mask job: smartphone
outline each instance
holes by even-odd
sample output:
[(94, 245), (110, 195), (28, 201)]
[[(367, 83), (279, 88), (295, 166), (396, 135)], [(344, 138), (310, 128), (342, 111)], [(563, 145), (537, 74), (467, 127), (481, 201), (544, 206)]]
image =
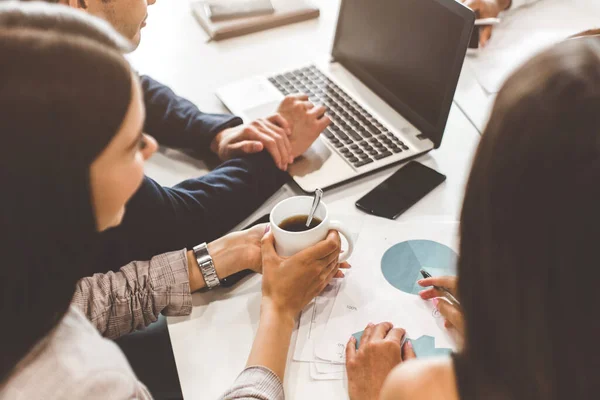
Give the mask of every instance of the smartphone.
[(395, 219), (404, 212), (439, 185), (445, 181), (446, 177), (438, 172), (415, 161), (411, 161), (397, 171), (390, 177), (356, 202), (356, 206), (360, 209), (371, 214), (391, 219)]
[(243, 1), (229, 2), (229, 4), (217, 4), (205, 3), (204, 7), (207, 15), (213, 22), (215, 22), (237, 18), (247, 17), (251, 16), (271, 14), (275, 12), (275, 10), (270, 0), (245, 0)]
[[(253, 274), (255, 271), (248, 269), (237, 272), (221, 280), (221, 287), (230, 287), (234, 285), (247, 276)], [(270, 214), (266, 214), (254, 221), (243, 229), (244, 230), (248, 229), (256, 225), (263, 223), (268, 223), (270, 220)]]

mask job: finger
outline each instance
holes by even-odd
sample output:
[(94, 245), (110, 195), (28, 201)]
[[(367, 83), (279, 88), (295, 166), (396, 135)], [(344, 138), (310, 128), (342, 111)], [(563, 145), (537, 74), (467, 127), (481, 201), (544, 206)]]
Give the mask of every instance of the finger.
[(265, 133), (259, 131), (258, 135), (261, 141), (273, 158), (275, 163), (280, 169), (284, 169), (284, 164), (282, 160), (280, 152), (275, 140)]
[(447, 301), (443, 298), (439, 298), (437, 302), (436, 306), (442, 316), (452, 324), (460, 333), (464, 333), (463, 326), (463, 319), (462, 312), (457, 307), (452, 305)]
[(352, 267), (349, 263), (345, 262), (344, 262), (339, 265), (340, 270), (341, 269), (350, 269)]
[(330, 265), (329, 265), (325, 268), (326, 274), (325, 274), (320, 277), (322, 281), (320, 285), (319, 286), (318, 293), (320, 293), (327, 287), (339, 270), (336, 262), (334, 262)]
[(376, 325), (374, 331), (372, 335), (372, 339), (383, 340), (387, 335), (389, 331), (393, 328), (393, 324), (389, 322), (384, 322)]
[(453, 326), (451, 322), (446, 319), (444, 321), (444, 327), (448, 329), (451, 329)]
[(359, 350), (364, 347), (362, 345), (366, 344), (366, 343), (370, 342), (373, 331), (374, 331), (375, 325), (371, 323), (370, 322), (364, 330), (360, 341), (361, 345), (359, 348)]
[[(337, 232), (338, 231), (330, 230), (325, 240), (319, 242), (315, 245), (303, 250), (292, 257), (297, 257), (301, 259), (312, 260), (323, 260), (333, 253), (338, 253), (341, 245), (341, 241)], [(327, 261), (322, 265), (326, 265), (329, 263)]]
[(453, 276), (441, 276), (439, 277), (434, 277), (422, 279), (417, 281), (418, 284), (423, 287), (436, 286), (442, 287), (447, 289), (454, 295), (456, 295), (457, 278)]
[(274, 238), (272, 232), (268, 231), (261, 240), (261, 253), (263, 259), (268, 259), (279, 258), (276, 252), (274, 244)]
[(291, 96), (298, 100), (303, 101), (307, 101), (309, 98), (309, 96), (303, 93), (292, 94)]
[(436, 289), (432, 288), (430, 289), (424, 290), (418, 293), (422, 300), (429, 300), (434, 298), (443, 297), (444, 294), (440, 291)]
[(256, 153), (262, 151), (264, 147), (262, 143), (258, 141), (245, 140), (240, 142), (235, 143), (229, 146), (229, 150), (228, 154), (230, 158), (233, 157), (241, 156), (245, 154), (251, 154)]
[(391, 328), (385, 337), (385, 340), (396, 342), (400, 344), (406, 334), (405, 330), (401, 328), (393, 328), (392, 330)]
[(327, 108), (323, 106), (315, 106), (307, 113), (310, 115), (314, 117), (319, 118), (323, 117), (325, 113), (327, 110)]
[(407, 361), (412, 359), (416, 359), (417, 357), (414, 351), (414, 348), (411, 340), (406, 340), (403, 346), (402, 347), (402, 360)]
[(288, 135), (292, 134), (291, 133), (291, 128), (288, 122), (284, 117), (279, 114), (275, 114), (268, 117), (269, 121), (280, 127), (285, 130)]
[(481, 28), (480, 29), (480, 45), (481, 47), (485, 47), (491, 37), (492, 31), (492, 26), (485, 26)]
[(320, 134), (322, 132), (330, 125), (331, 121), (330, 117), (329, 116), (325, 116), (317, 120), (317, 127), (319, 131), (318, 133)]
[(287, 166), (289, 162), (291, 146), (290, 147), (288, 137), (284, 130), (267, 121), (266, 123), (261, 121), (261, 126), (262, 132), (268, 135), (274, 140), (279, 152), (281, 159), (281, 167), (283, 170), (287, 170)]
[(346, 277), (345, 276), (345, 275), (342, 271), (338, 270), (334, 276), (334, 278), (338, 279)]
[(346, 346), (346, 362), (353, 359), (356, 355), (357, 350), (356, 349), (356, 338), (353, 336), (351, 336)]
[(313, 103), (309, 101), (305, 101), (301, 103), (304, 106), (305, 110), (309, 111), (310, 110), (315, 107)]
[(276, 140), (281, 141), (285, 149), (285, 153), (284, 160), (288, 163), (293, 162), (292, 151), (292, 147), (290, 142), (289, 137), (288, 131), (268, 121), (268, 126), (271, 130), (276, 132)]

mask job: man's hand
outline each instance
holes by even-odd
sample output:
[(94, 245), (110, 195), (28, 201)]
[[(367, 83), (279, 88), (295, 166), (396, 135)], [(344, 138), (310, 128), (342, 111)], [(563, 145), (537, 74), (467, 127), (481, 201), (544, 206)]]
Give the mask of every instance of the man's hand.
[(348, 388), (350, 400), (371, 400), (378, 399), (384, 382), (386, 378), (393, 368), (402, 362), (416, 357), (412, 345), (408, 340), (401, 346), (402, 341), (405, 335), (405, 329), (395, 328), (388, 321), (377, 325), (369, 324), (365, 329), (361, 338), (359, 349), (356, 349), (356, 340), (352, 336), (346, 347), (346, 366), (348, 377)]
[(259, 152), (266, 148), (273, 158), (276, 165), (282, 170), (286, 170), (289, 163), (293, 162), (292, 153), (289, 136), (292, 134), (288, 123), (280, 114), (275, 114), (264, 119), (258, 119), (248, 124), (226, 129), (217, 134), (211, 144), (211, 149), (223, 161), (246, 154), (250, 154)]
[[(482, 19), (485, 18), (493, 18), (498, 17), (499, 13), (507, 9), (511, 4), (511, 0), (460, 0), (463, 4), (478, 13), (478, 18)], [(490, 25), (478, 27), (480, 30), (479, 35), (480, 47), (484, 47), (490, 39), (492, 32), (492, 26)]]
[(316, 106), (311, 103), (306, 95), (299, 94), (286, 96), (278, 108), (278, 113), (285, 118), (289, 124), (291, 132), (290, 141), (292, 150), (291, 153), (293, 159), (303, 154), (319, 136), (320, 133), (330, 124), (331, 120), (325, 115), (326, 109), (324, 106)]

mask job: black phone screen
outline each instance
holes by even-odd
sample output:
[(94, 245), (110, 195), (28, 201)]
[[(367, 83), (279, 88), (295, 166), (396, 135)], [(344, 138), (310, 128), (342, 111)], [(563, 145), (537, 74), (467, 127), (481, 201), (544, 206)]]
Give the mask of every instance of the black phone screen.
[(412, 161), (397, 171), (390, 177), (356, 202), (356, 206), (366, 212), (375, 215), (387, 218), (394, 219), (404, 212), (440, 184), (445, 181), (446, 177), (436, 171), (417, 162)]

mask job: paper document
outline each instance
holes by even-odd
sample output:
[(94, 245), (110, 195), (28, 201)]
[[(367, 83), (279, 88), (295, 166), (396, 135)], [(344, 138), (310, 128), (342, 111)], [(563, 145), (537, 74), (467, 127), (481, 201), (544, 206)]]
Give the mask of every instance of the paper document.
[[(420, 279), (420, 269), (425, 267), (433, 276), (448, 275), (455, 275), (456, 269), (458, 241), (458, 222), (444, 223), (399, 223), (376, 218), (365, 219), (361, 241), (356, 247), (352, 270), (342, 283), (322, 338), (316, 346), (316, 354), (319, 359), (335, 362), (345, 362), (345, 348), (351, 335), (363, 330), (369, 322), (376, 323), (387, 321), (405, 329), (409, 338), (416, 340), (426, 335), (432, 339), (419, 342), (440, 349), (452, 349), (456, 346), (452, 338), (443, 326), (443, 319), (435, 309), (430, 301), (424, 301), (416, 294), (423, 289), (415, 283)], [(436, 352), (432, 348), (429, 353)]]
[(542, 0), (528, 7), (524, 7), (504, 14), (501, 23), (493, 28), (493, 34), (487, 45), (471, 54), (467, 55), (465, 62), (474, 73), (479, 83), (485, 90), (489, 94), (497, 93), (508, 76), (527, 60), (537, 53), (551, 45), (564, 40), (569, 36), (591, 28), (600, 28), (600, 10), (589, 1), (581, 0)]

